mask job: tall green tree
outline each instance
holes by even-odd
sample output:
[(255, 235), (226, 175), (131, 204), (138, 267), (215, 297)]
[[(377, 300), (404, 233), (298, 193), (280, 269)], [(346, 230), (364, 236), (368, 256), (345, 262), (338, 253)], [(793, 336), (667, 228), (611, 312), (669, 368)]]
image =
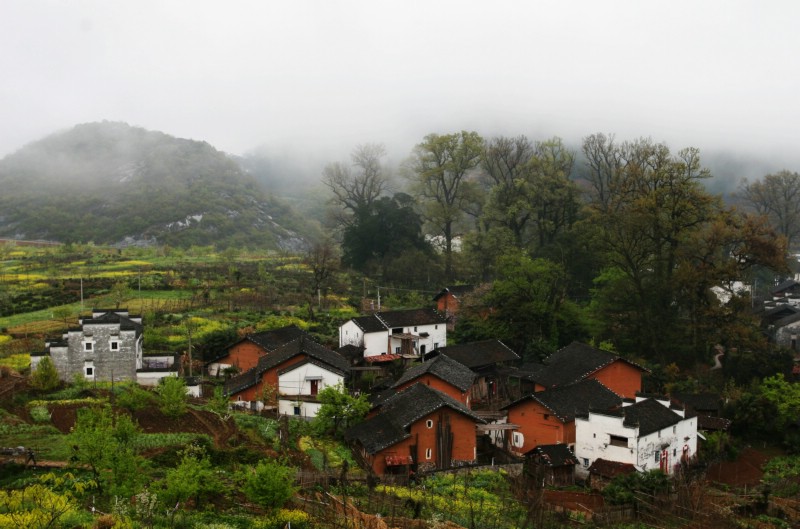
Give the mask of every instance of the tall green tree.
[(580, 315), (575, 305), (566, 298), (567, 276), (560, 265), (545, 259), (534, 259), (523, 253), (517, 252), (501, 257), (497, 266), (498, 276), (481, 296), (479, 300), (470, 301), (473, 308), (460, 319), (457, 334), (465, 339), (473, 340), (498, 338), (515, 350), (521, 352), (530, 360), (536, 360), (553, 351), (566, 340), (582, 338)]
[(662, 364), (675, 360), (690, 361), (702, 354), (708, 354), (717, 334), (707, 335), (702, 325), (722, 316), (724, 311), (710, 289), (725, 282), (744, 279), (754, 265), (782, 266), (783, 247), (762, 224), (724, 208), (720, 199), (708, 193), (702, 184), (711, 174), (701, 166), (698, 149), (688, 148), (673, 155), (666, 145), (644, 139), (618, 144), (611, 138), (599, 134), (585, 138), (583, 149), (587, 162), (587, 177), (590, 190), (589, 219), (603, 253), (602, 257), (607, 270), (613, 270), (614, 281), (598, 284), (596, 300), (608, 299), (601, 289), (605, 286), (617, 289), (611, 295), (625, 306), (630, 318), (624, 321), (613, 316), (613, 307), (603, 303), (596, 305), (602, 316), (621, 323), (621, 327), (606, 326), (606, 334), (597, 339), (613, 338), (623, 349), (657, 359)]
[(342, 263), (362, 272), (371, 273), (384, 273), (392, 260), (411, 249), (427, 251), (429, 247), (422, 234), (422, 221), (414, 209), (414, 199), (406, 194), (398, 193), (391, 197), (382, 197), (373, 203), (368, 209), (359, 211), (355, 216), (353, 224), (344, 229), (342, 245), (343, 250)]
[(433, 229), (434, 234), (442, 237), (445, 262), (445, 274), (451, 278), (453, 271), (453, 240), (457, 234), (456, 229), (468, 206), (475, 201), (476, 183), (470, 176), (480, 163), (483, 150), (483, 139), (475, 132), (460, 131), (462, 132), (444, 135), (430, 134), (414, 148), (412, 159), (412, 188), (420, 199), (420, 205), (425, 220)]

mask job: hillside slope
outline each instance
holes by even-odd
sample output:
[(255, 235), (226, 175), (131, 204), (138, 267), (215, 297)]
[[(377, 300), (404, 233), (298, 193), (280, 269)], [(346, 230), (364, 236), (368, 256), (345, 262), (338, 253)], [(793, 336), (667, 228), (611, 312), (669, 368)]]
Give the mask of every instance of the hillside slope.
[(285, 204), (266, 194), (261, 186), (234, 161), (205, 142), (182, 139), (116, 122), (83, 124), (33, 143), (0, 160), (0, 237), (114, 244), (145, 242), (185, 247), (190, 245), (245, 246), (279, 249), (300, 249), (311, 228)]

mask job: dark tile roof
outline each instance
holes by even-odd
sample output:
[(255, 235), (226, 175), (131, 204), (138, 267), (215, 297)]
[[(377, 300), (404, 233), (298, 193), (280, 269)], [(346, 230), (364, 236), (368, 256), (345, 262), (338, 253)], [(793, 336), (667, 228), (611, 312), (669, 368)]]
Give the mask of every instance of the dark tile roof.
[(536, 402), (553, 412), (556, 417), (564, 423), (574, 421), (575, 416), (584, 414), (590, 410), (609, 410), (622, 405), (622, 398), (594, 379), (588, 379), (569, 385), (550, 389), (528, 395), (506, 406), (501, 409), (509, 409), (528, 401)]
[(796, 322), (800, 320), (800, 312), (792, 314), (779, 319), (772, 324), (777, 328), (781, 328)]
[(657, 431), (661, 430), (678, 423), (683, 419), (680, 415), (653, 399), (646, 399), (630, 406), (626, 406), (621, 409), (624, 419), (623, 425), (633, 427), (638, 425), (639, 429), (639, 436), (644, 436)]
[(452, 294), (454, 297), (458, 298), (473, 291), (475, 287), (472, 285), (457, 285), (453, 286), (450, 286), (443, 289), (433, 298), (433, 301), (437, 301), (442, 297), (448, 294)]
[(405, 371), (397, 381), (393, 387), (397, 387), (407, 383), (425, 374), (431, 374), (465, 392), (469, 390), (473, 383), (476, 375), (472, 370), (455, 360), (446, 356), (439, 356), (427, 361), (416, 365)]
[(228, 346), (221, 352), (214, 357), (206, 361), (206, 365), (216, 362), (229, 356), (230, 354), (230, 349), (243, 342), (250, 341), (268, 352), (272, 351), (284, 344), (301, 337), (309, 339), (313, 339), (307, 333), (295, 325), (291, 325), (248, 335), (243, 338)]
[(346, 440), (351, 441), (357, 440), (363, 446), (367, 453), (374, 454), (383, 449), (391, 446), (409, 437), (410, 433), (404, 426), (400, 424), (387, 414), (379, 414), (374, 417), (352, 427), (346, 431), (345, 436)]
[(352, 318), (352, 320), (363, 332), (367, 333), (387, 331), (387, 329), (383, 322), (374, 314)]
[(643, 371), (647, 371), (645, 368), (607, 351), (595, 348), (587, 344), (575, 342), (555, 352), (545, 361), (545, 365), (532, 375), (533, 380), (546, 387), (564, 386), (581, 380), (602, 368), (618, 360), (625, 362)]
[(520, 359), (518, 355), (499, 340), (493, 339), (437, 348), (434, 352), (451, 358), (472, 369), (492, 365), (503, 362), (514, 362)]
[(370, 419), (349, 429), (344, 436), (350, 441), (358, 440), (368, 453), (373, 454), (409, 437), (409, 429), (412, 424), (426, 416), (442, 408), (447, 407), (472, 419), (477, 423), (485, 422), (462, 404), (441, 392), (422, 384), (416, 384), (391, 396), (384, 401), (377, 415)]
[(96, 325), (119, 324), (121, 330), (132, 331), (136, 331), (137, 336), (143, 332), (143, 326), (129, 317), (124, 316), (115, 312), (106, 312), (95, 318), (82, 318), (80, 321), (81, 325), (81, 329), (88, 325)]
[(698, 430), (715, 431), (726, 431), (730, 428), (732, 421), (728, 419), (701, 414), (697, 414), (698, 422)]
[(718, 412), (722, 407), (722, 397), (718, 394), (706, 392), (707, 393), (687, 393), (677, 392), (672, 394), (672, 400), (677, 403), (681, 404), (695, 411), (699, 411), (710, 412), (708, 411)]
[(795, 288), (800, 287), (800, 283), (793, 279), (788, 279), (775, 286), (772, 291), (773, 295), (776, 295)]
[(248, 335), (244, 338), (262, 347), (267, 351), (272, 351), (283, 345), (301, 337), (310, 339), (310, 336), (304, 331), (295, 325), (291, 325), (284, 327)]
[(375, 314), (384, 324), (388, 328), (405, 327), (434, 324), (446, 324), (446, 319), (434, 309), (430, 308), (422, 308), (418, 309), (413, 309), (383, 312)]
[(349, 362), (344, 357), (308, 338), (300, 337), (278, 348), (266, 355), (260, 357), (256, 366), (225, 382), (224, 391), (226, 395), (232, 395), (257, 384), (265, 372), (298, 355), (304, 354), (311, 358), (316, 360), (329, 369), (344, 375), (348, 374), (350, 370)]
[(549, 445), (539, 445), (525, 453), (526, 457), (539, 456), (539, 462), (543, 463), (550, 467), (554, 467), (569, 466), (579, 464), (574, 454), (566, 444), (551, 444)]
[(601, 459), (596, 459), (588, 469), (589, 473), (593, 475), (597, 475), (608, 479), (612, 479), (618, 475), (625, 474), (630, 474), (637, 471), (633, 464), (613, 461), (600, 458)]

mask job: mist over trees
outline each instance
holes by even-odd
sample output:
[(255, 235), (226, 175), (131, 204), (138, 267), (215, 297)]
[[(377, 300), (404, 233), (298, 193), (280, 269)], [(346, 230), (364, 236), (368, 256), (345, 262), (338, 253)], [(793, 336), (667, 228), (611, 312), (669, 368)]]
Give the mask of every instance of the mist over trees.
[[(667, 145), (646, 138), (622, 141), (603, 133), (586, 136), (579, 150), (569, 149), (559, 137), (536, 141), (523, 136), (483, 138), (476, 132), (463, 131), (449, 134), (429, 134), (413, 149), (404, 167), (406, 193), (389, 194), (378, 160), (383, 151), (372, 147), (366, 164), (362, 145), (354, 149), (351, 165), (330, 164), (322, 176), (337, 211), (347, 213), (340, 241), (344, 264), (388, 285), (434, 289), (453, 283), (486, 284), (474, 293), (460, 325), (459, 339), (501, 338), (534, 360), (575, 339), (611, 342), (621, 352), (647, 358), (663, 365), (674, 361), (686, 366), (710, 357), (712, 346), (765, 348), (747, 302), (722, 302), (712, 291), (770, 269), (777, 276), (787, 273), (786, 248), (787, 238), (763, 210), (743, 211), (729, 206), (704, 185), (713, 175), (701, 162), (699, 150), (690, 147), (673, 152)], [(399, 272), (398, 263), (417, 269)], [(788, 186), (789, 174), (779, 181)]]

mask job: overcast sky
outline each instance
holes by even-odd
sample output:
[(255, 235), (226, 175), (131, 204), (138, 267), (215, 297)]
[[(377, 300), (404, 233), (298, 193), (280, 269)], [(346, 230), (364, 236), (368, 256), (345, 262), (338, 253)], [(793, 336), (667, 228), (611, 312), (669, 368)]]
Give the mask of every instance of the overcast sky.
[(535, 140), (557, 135), (575, 143), (592, 132), (610, 132), (625, 140), (647, 135), (676, 149), (690, 145), (706, 150), (732, 149), (800, 161), (800, 1), (532, 1), (407, 1), (267, 1), (159, 1), (0, 0), (0, 157), (52, 132), (89, 121), (114, 120), (208, 142), (226, 152), (241, 154), (263, 143), (272, 149), (303, 148), (324, 156), (347, 152), (359, 142), (385, 142), (395, 156), (404, 156), (426, 133), (475, 130), (485, 136), (526, 134)]

